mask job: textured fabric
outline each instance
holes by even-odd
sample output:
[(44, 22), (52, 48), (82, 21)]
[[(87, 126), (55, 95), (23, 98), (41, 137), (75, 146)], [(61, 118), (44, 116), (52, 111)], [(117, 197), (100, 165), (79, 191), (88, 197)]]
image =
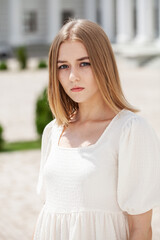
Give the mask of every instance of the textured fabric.
[(142, 117), (128, 110), (122, 109), (111, 121), (95, 144), (83, 147), (71, 148), (62, 147), (57, 144), (62, 131), (62, 126), (58, 126), (55, 119), (50, 122), (44, 129), (42, 138), (41, 159), (39, 177), (37, 187), (37, 193), (44, 198), (45, 202), (38, 217), (34, 236), (34, 240), (125, 240), (129, 240), (129, 230), (127, 218), (127, 214), (139, 214), (160, 206), (160, 141), (150, 124)]

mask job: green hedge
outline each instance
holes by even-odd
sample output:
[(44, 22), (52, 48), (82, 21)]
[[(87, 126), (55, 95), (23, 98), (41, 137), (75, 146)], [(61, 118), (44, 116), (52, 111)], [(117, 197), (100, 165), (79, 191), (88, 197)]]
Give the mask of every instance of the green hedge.
[(20, 64), (20, 68), (22, 69), (26, 69), (27, 67), (27, 57), (28, 59), (27, 54), (27, 50), (25, 46), (21, 46), (17, 48), (16, 51), (16, 55), (18, 60)]
[(8, 69), (8, 67), (5, 61), (1, 61), (3, 62), (0, 62), (0, 70), (3, 71)]
[(3, 148), (4, 142), (3, 134), (3, 130), (4, 132), (2, 125), (0, 125), (0, 152)]
[(53, 120), (54, 116), (53, 118), (52, 113), (49, 107), (48, 101), (47, 98), (47, 88), (45, 88), (41, 94), (39, 96), (36, 103), (36, 116), (35, 121), (37, 133), (38, 133), (40, 137), (41, 137), (44, 127), (52, 120)]
[(38, 69), (40, 69), (47, 68), (47, 64), (45, 60), (40, 60), (38, 64)]

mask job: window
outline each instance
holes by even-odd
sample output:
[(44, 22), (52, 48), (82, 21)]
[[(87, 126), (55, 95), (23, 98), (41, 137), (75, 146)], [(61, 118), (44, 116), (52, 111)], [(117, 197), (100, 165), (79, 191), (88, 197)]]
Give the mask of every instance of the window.
[(26, 12), (24, 15), (24, 31), (27, 33), (32, 33), (37, 31), (37, 12), (33, 11), (28, 11), (30, 12)]
[(69, 18), (73, 18), (74, 16), (74, 15), (73, 11), (66, 11), (66, 10), (62, 12), (62, 25), (66, 24), (65, 23)]

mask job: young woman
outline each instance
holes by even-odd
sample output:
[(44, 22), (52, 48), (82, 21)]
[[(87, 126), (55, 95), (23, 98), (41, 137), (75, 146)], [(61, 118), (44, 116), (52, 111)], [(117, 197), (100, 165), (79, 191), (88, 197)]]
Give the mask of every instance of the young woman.
[(62, 28), (52, 43), (49, 54), (49, 74), (48, 97), (51, 110), (55, 118), (45, 127), (42, 137), (41, 162), (37, 193), (45, 192), (45, 203), (38, 217), (33, 240), (151, 240), (152, 236), (151, 220), (153, 208), (160, 205), (160, 142), (155, 132), (145, 119), (135, 113), (139, 111), (132, 107), (126, 100), (122, 90), (115, 60), (111, 45), (105, 33), (100, 26), (87, 20), (79, 19), (70, 19)]

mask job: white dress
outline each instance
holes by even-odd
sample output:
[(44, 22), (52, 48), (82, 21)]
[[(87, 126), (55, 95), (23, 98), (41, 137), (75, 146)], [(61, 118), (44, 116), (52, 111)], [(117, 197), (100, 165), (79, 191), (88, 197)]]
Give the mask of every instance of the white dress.
[(95, 144), (83, 147), (69, 148), (59, 146), (58, 143), (62, 130), (62, 126), (58, 126), (55, 119), (45, 126), (42, 137), (41, 163), (37, 188), (37, 193), (41, 195), (43, 190), (45, 194), (45, 202), (38, 217), (35, 230), (34, 240), (125, 240), (129, 239), (129, 231), (127, 217), (127, 213), (133, 215), (143, 213), (160, 205), (160, 141), (150, 124), (142, 117), (128, 110), (123, 109), (113, 118), (100, 137)]

